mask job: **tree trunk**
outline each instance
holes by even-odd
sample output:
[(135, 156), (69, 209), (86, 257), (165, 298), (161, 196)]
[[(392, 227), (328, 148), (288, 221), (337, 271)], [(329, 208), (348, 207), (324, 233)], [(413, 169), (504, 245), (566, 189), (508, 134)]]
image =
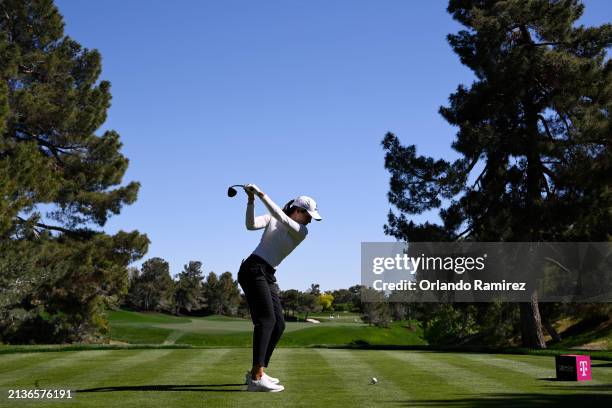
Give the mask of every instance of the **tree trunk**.
[(548, 319), (544, 318), (542, 318), (543, 325), (546, 330), (552, 338), (553, 342), (559, 342), (563, 339), (561, 337), (550, 323)]
[[(541, 194), (542, 166), (540, 159), (540, 153), (537, 142), (540, 137), (538, 127), (538, 109), (533, 103), (534, 97), (528, 94), (523, 104), (525, 111), (525, 122), (527, 130), (526, 137), (527, 149), (526, 154), (527, 160), (525, 216), (521, 226), (518, 225), (520, 241), (540, 241), (541, 237), (535, 221), (539, 215), (540, 207), (542, 200)], [(522, 345), (525, 347), (542, 349), (546, 347), (543, 334), (541, 318), (539, 310), (537, 289), (531, 293), (531, 302), (520, 303), (520, 313)], [(525, 26), (521, 26), (521, 29), (527, 43), (532, 44), (532, 40)], [(531, 77), (527, 77), (526, 90), (535, 88), (531, 82)]]
[(539, 310), (537, 292), (534, 291), (531, 298), (531, 302), (524, 302), (520, 303), (521, 337), (523, 347), (543, 349), (546, 348), (546, 344), (544, 340), (541, 317)]

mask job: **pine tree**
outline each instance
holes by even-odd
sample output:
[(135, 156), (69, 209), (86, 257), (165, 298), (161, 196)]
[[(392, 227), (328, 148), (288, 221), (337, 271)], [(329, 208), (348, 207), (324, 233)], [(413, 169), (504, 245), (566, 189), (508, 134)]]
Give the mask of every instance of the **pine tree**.
[[(129, 160), (120, 153), (121, 144), (118, 132), (110, 130), (99, 135), (95, 133), (105, 121), (111, 98), (109, 81), (98, 81), (101, 71), (101, 55), (95, 50), (84, 49), (74, 40), (64, 35), (62, 17), (51, 0), (1, 0), (0, 6), (0, 159), (0, 290), (13, 294), (0, 308), (0, 341), (79, 341), (104, 332), (106, 325), (102, 310), (105, 304), (115, 302), (127, 289), (127, 264), (144, 256), (149, 240), (137, 231), (108, 235), (96, 228), (103, 227), (108, 218), (136, 200), (139, 185), (136, 181), (120, 187)], [(52, 205), (53, 211), (41, 215), (39, 204)]]
[(140, 272), (134, 280), (133, 285), (130, 289), (132, 301), (140, 310), (174, 312), (174, 298), (175, 284), (171, 277), (170, 272), (169, 263), (163, 259), (158, 257), (154, 257), (144, 262)]
[(202, 292), (203, 276), (201, 268), (202, 263), (198, 261), (191, 261), (186, 265), (184, 265), (184, 269), (178, 276), (178, 281), (176, 285), (175, 297), (177, 306), (177, 311), (185, 310), (188, 312), (199, 309), (203, 304)]
[(231, 272), (227, 271), (219, 275), (219, 280), (217, 286), (217, 290), (221, 299), (220, 305), (222, 314), (231, 316), (237, 314), (238, 309), (240, 302), (240, 292), (237, 281), (233, 279)]
[(295, 289), (290, 289), (285, 291), (281, 291), (280, 295), (281, 303), (283, 309), (285, 313), (285, 317), (288, 317), (291, 312), (291, 316), (295, 316), (295, 313), (299, 306), (300, 292)]
[[(578, 0), (450, 0), (447, 11), (467, 29), (448, 36), (448, 41), (463, 63), (473, 71), (477, 79), (468, 87), (461, 85), (449, 98), (449, 106), (440, 108), (441, 115), (459, 130), (452, 146), (462, 157), (454, 162), (417, 155), (415, 145), (403, 147), (395, 135), (388, 133), (382, 143), (386, 152), (385, 166), (391, 173), (389, 201), (401, 211), (400, 215), (389, 212), (385, 233), (410, 241), (449, 241), (463, 239), (478, 241), (610, 241), (612, 228), (612, 177), (610, 144), (612, 132), (609, 115), (612, 98), (612, 63), (605, 55), (612, 43), (612, 24), (595, 27), (574, 26), (585, 8)], [(545, 347), (536, 292), (531, 303), (520, 303), (522, 341), (526, 347)], [(406, 214), (416, 214), (439, 207), (442, 225), (429, 223), (417, 224), (407, 220)]]
[(207, 276), (202, 286), (202, 296), (204, 300), (205, 304), (205, 309), (207, 313), (214, 314), (222, 314), (222, 296), (219, 290), (219, 278), (215, 272), (211, 271)]

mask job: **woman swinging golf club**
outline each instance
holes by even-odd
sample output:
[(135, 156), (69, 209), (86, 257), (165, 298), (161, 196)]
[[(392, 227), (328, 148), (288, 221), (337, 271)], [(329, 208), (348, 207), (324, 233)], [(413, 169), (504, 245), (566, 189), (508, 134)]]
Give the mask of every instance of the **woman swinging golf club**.
[[(306, 196), (300, 196), (288, 202), (282, 210), (254, 184), (246, 184), (244, 188), (248, 196), (246, 215), (246, 226), (248, 230), (265, 229), (259, 245), (247, 259), (242, 261), (238, 274), (238, 281), (245, 294), (254, 326), (252, 368), (246, 375), (247, 391), (278, 392), (284, 389), (279, 380), (264, 373), (264, 367), (268, 366), (272, 353), (284, 330), (285, 326), (279, 295), (279, 288), (276, 282), (275, 269), (285, 257), (295, 249), (305, 238), (308, 232), (306, 226), (312, 219), (321, 220), (314, 200)], [(254, 204), (256, 194), (268, 209), (269, 214), (254, 217)]]

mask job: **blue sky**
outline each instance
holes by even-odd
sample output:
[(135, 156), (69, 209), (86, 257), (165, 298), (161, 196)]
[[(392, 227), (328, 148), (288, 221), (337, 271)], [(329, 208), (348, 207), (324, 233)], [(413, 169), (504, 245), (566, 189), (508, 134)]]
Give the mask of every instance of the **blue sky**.
[[(157, 256), (167, 259), (174, 275), (190, 260), (201, 260), (204, 271), (236, 273), (242, 259), (247, 257), (259, 242), (261, 231), (247, 231), (244, 226), (246, 196), (226, 197), (228, 185), (251, 182), (257, 184), (280, 205), (301, 193), (316, 198), (324, 221), (310, 224), (308, 238), (278, 267), (277, 276), (281, 289), (304, 289), (317, 282), (324, 291), (359, 284), (361, 241), (395, 241), (382, 233), (388, 210), (388, 176), (380, 143), (387, 130), (393, 132), (406, 144), (417, 144), (417, 152), (453, 160), (457, 156), (449, 147), (456, 131), (436, 113), (460, 83), (469, 84), (474, 77), (451, 50), (444, 37), (462, 28), (446, 12), (447, 1), (363, 1), (359, 0), (273, 1), (127, 1), (109, 0), (92, 2), (61, 0), (56, 3), (65, 19), (65, 32), (86, 47), (101, 51), (103, 67), (101, 78), (111, 81), (113, 100), (104, 129), (114, 129), (122, 135), (123, 152), (131, 161), (123, 182), (137, 180), (142, 184), (138, 201), (110, 220), (104, 228), (108, 233), (138, 229), (152, 240), (146, 259)], [(606, 0), (589, 0), (581, 23), (592, 25), (612, 21), (612, 4)], [(414, 218), (418, 221), (438, 219), (435, 212)], [(257, 201), (255, 213), (264, 214), (265, 206)]]

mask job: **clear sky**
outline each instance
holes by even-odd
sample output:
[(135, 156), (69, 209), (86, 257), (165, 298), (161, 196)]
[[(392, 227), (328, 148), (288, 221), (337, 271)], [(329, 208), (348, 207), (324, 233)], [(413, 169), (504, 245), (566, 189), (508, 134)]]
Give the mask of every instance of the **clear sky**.
[[(65, 19), (66, 33), (88, 48), (96, 48), (102, 53), (102, 78), (112, 82), (113, 103), (104, 128), (120, 132), (124, 153), (131, 161), (123, 182), (137, 180), (142, 184), (137, 202), (109, 220), (104, 229), (108, 232), (137, 229), (147, 234), (152, 242), (144, 260), (158, 255), (169, 262), (173, 276), (190, 260), (201, 260), (204, 271), (237, 273), (241, 260), (249, 255), (259, 242), (261, 231), (247, 231), (244, 226), (246, 198), (243, 194), (231, 199), (225, 195), (229, 184), (255, 183), (281, 206), (296, 195), (309, 195), (317, 200), (323, 221), (310, 223), (308, 238), (278, 267), (277, 278), (281, 289), (305, 289), (318, 282), (323, 290), (349, 287), (360, 281), (360, 242), (365, 241), (394, 241), (382, 232), (390, 206), (387, 197), (389, 179), (380, 142), (387, 131), (392, 131), (406, 144), (417, 144), (417, 152), (453, 160), (457, 156), (449, 147), (456, 131), (439, 116), (438, 110), (460, 83), (468, 84), (474, 79), (471, 71), (461, 65), (444, 38), (462, 27), (446, 12), (447, 1), (369, 0), (183, 1), (119, 0), (89, 1), (63, 0), (55, 1)], [(612, 21), (612, 1), (589, 0), (581, 23), (592, 25)], [(437, 220), (436, 213), (415, 217), (415, 221)], [(266, 208), (258, 200), (255, 213), (264, 214)]]

